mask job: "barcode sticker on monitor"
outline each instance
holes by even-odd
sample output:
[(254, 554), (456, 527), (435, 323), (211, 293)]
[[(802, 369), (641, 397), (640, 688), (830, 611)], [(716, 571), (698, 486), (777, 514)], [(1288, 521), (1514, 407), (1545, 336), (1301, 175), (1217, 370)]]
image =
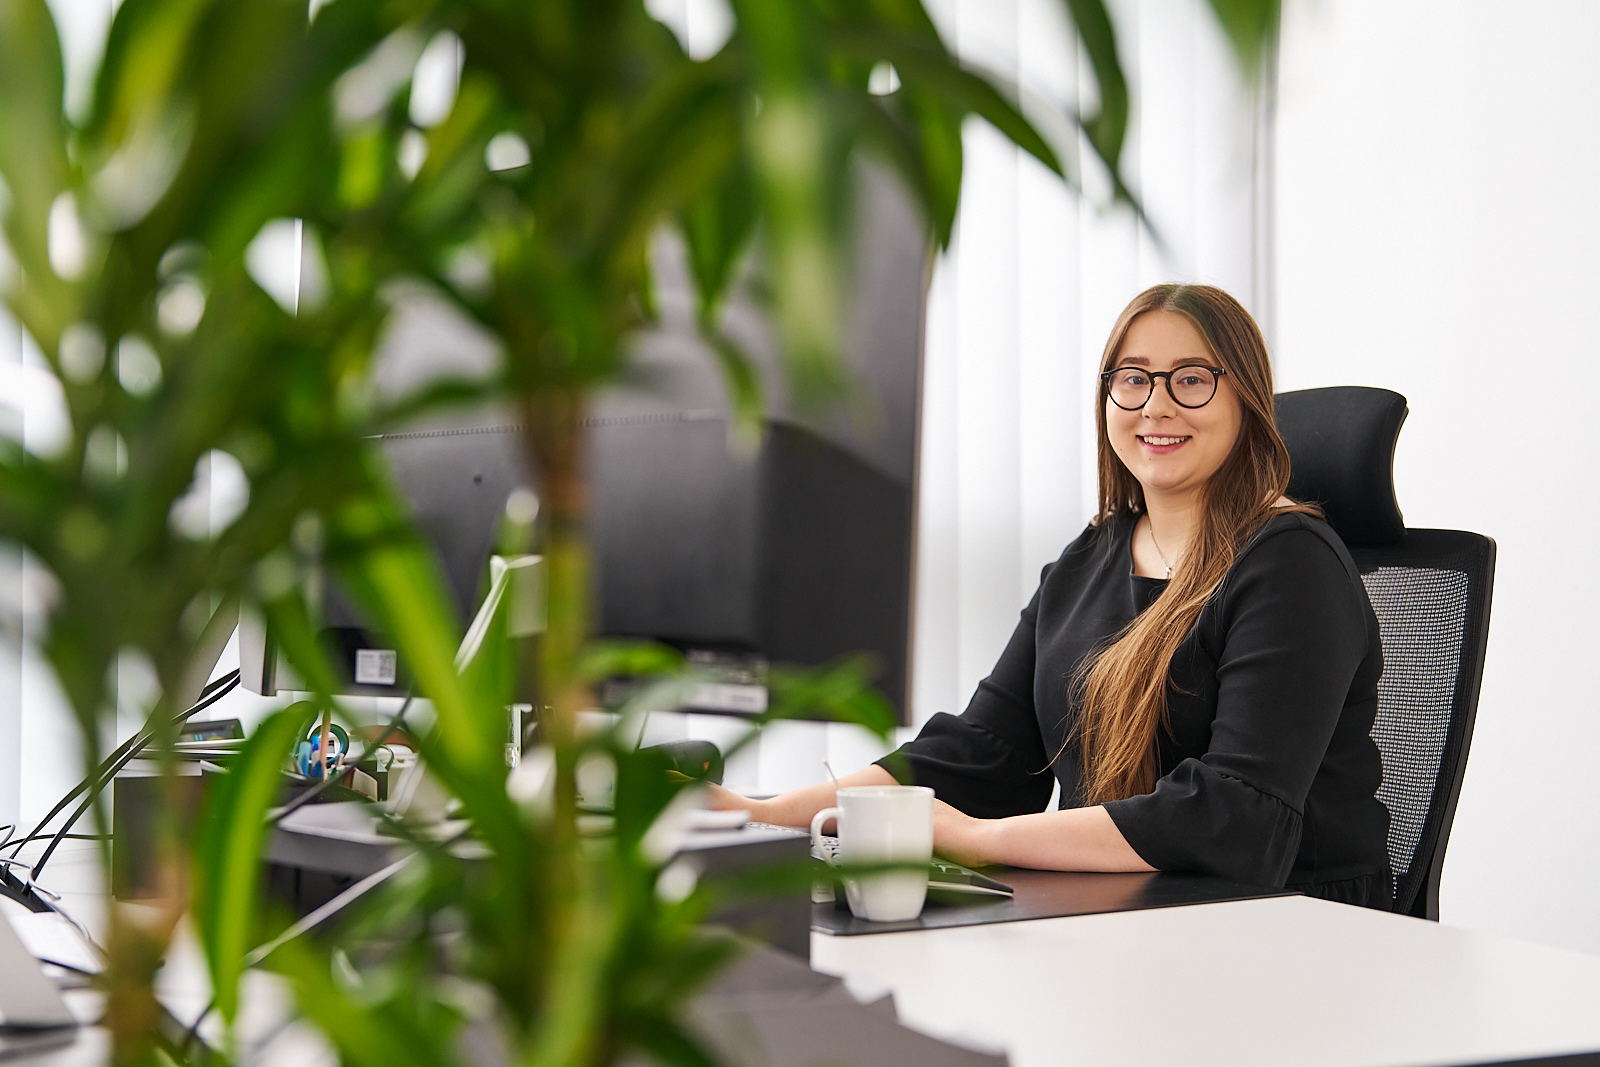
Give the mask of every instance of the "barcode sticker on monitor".
[(397, 654), (394, 650), (358, 649), (355, 655), (354, 679), (357, 684), (392, 685), (396, 682), (397, 672)]

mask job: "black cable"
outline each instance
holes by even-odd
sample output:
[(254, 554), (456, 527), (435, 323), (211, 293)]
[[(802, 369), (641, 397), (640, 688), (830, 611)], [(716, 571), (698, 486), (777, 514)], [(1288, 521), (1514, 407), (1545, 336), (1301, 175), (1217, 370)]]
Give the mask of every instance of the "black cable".
[[(138, 755), (154, 736), (154, 731), (147, 727), (122, 746), (102, 763), (95, 776), (100, 780), (54, 836), (43, 834), (37, 831), (74, 798), (88, 788), (89, 780), (81, 783), (41, 820), (34, 833), (19, 841), (5, 843), (13, 847), (13, 857), (28, 843), (50, 836), (51, 841), (30, 873), (30, 880), (36, 880), (63, 839), (103, 839), (97, 835), (71, 835), (66, 833), (87, 810), (100, 789)], [(239, 685), (239, 672), (235, 670), (211, 683), (203, 691), (201, 700), (174, 719), (173, 726), (179, 725), (217, 702)], [(327, 777), (321, 784), (297, 797), (268, 822), (270, 826), (323, 792), (337, 780)], [(385, 728), (384, 737), (401, 727), (413, 699), (409, 691), (400, 709)], [(361, 758), (380, 746), (369, 742)]]
[(198, 1037), (198, 1030), (203, 1022), (215, 1008), (217, 1003), (214, 996), (204, 1009), (195, 1019), (191, 1026), (187, 1028), (181, 1043), (178, 1047), (178, 1051), (187, 1058), (190, 1047)]
[[(96, 782), (103, 782), (111, 768), (131, 750), (143, 747), (155, 735), (148, 720), (143, 728), (105, 758), (93, 774), (87, 777), (62, 798), (36, 825), (27, 837), (17, 842), (5, 841), (0, 847), (12, 846), (14, 856), (15, 849), (31, 841), (42, 839), (44, 835), (40, 831), (73, 800)], [(177, 718), (176, 725), (213, 704), (239, 684), (239, 671), (235, 670), (205, 685), (196, 703)]]
[[(126, 765), (139, 756), (154, 737), (154, 731), (147, 730), (139, 744), (128, 750), (94, 786), (84, 798), (76, 811), (62, 825), (39, 858), (31, 873), (32, 880), (37, 881), (45, 866), (69, 831), (88, 809), (100, 792)], [(217, 690), (206, 702), (196, 704), (175, 718), (171, 726), (176, 727), (217, 702), (237, 685), (238, 681), (235, 677), (233, 684)]]
[[(63, 840), (111, 840), (112, 834), (70, 833), (63, 836)], [(41, 834), (18, 840), (15, 844), (19, 847), (37, 840), (43, 840), (56, 836), (53, 834)], [(14, 857), (0, 857), (0, 863), (12, 862), (15, 858)]]
[[(0, 850), (9, 847), (13, 858), (29, 843), (52, 836), (51, 842), (25, 881), (10, 872), (11, 863), (0, 863), (0, 894), (10, 897), (35, 912), (56, 911), (78, 926), (64, 911), (45, 900), (34, 885), (45, 864), (63, 840), (105, 840), (110, 835), (70, 834), (70, 829), (82, 815), (100, 789), (153, 739), (152, 716), (141, 730), (107, 757), (96, 770), (59, 801), (35, 826), (33, 831), (21, 839), (13, 840), (15, 826), (7, 826), (5, 840), (0, 842)], [(173, 718), (172, 726), (177, 726), (218, 702), (240, 683), (239, 671), (235, 670), (205, 685), (197, 703)], [(87, 789), (91, 792), (78, 809), (54, 835), (41, 833), (44, 826)]]
[(0, 894), (10, 898), (35, 913), (46, 912), (52, 910), (31, 885), (11, 873), (9, 867), (0, 864)]
[[(91, 788), (88, 778), (53, 811), (52, 815), (63, 807), (80, 791), (87, 789), (88, 793), (77, 809), (55, 834), (30, 873), (30, 881), (37, 881), (47, 863), (76, 822), (86, 812), (105, 785), (130, 762), (137, 757), (155, 736), (155, 731), (147, 727), (117, 751), (123, 755), (112, 757), (115, 761), (107, 774), (104, 761)], [(202, 699), (173, 719), (169, 726), (176, 727), (219, 701), (239, 685), (239, 672), (235, 670), (202, 690)], [(21, 845), (40, 837), (37, 831), (19, 844), (13, 854), (20, 850)], [(41, 826), (52, 816), (47, 816)]]
[[(154, 739), (155, 731), (147, 721), (145, 726), (104, 760), (93, 775), (78, 784), (36, 825), (33, 832), (22, 842), (16, 842), (13, 847), (46, 836), (39, 831), (69, 803), (87, 789), (99, 789)], [(238, 686), (239, 680), (235, 671), (208, 686), (200, 701), (183, 712), (173, 717), (172, 726), (179, 726), (198, 713), (211, 707)]]
[[(20, 841), (12, 843), (12, 856), (18, 855), (23, 845), (51, 836), (51, 842), (39, 860), (32, 875), (35, 879), (60, 842), (65, 839), (69, 830), (87, 810), (104, 786), (130, 762), (139, 755), (154, 737), (154, 731), (145, 729), (123, 746), (98, 769), (93, 781), (87, 779), (77, 787), (35, 828), (35, 832)], [(89, 789), (82, 802), (53, 836), (37, 832), (52, 816), (85, 789)], [(230, 685), (217, 691), (208, 699), (191, 707), (175, 719), (172, 725), (177, 726), (214, 704), (235, 687)]]
[[(142, 729), (106, 757), (94, 774), (84, 780), (65, 796), (38, 822), (28, 839), (38, 839), (40, 830), (96, 779), (103, 779), (108, 769), (131, 749), (142, 746), (152, 737), (151, 722), (147, 721)], [(207, 684), (203, 689), (199, 699), (178, 721), (182, 721), (197, 711), (210, 706), (238, 684), (240, 673), (236, 670)]]

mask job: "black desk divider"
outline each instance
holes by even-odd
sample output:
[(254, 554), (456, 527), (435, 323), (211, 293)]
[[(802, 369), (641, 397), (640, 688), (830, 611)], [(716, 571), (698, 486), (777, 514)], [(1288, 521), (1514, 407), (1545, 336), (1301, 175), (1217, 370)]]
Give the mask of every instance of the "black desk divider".
[(1015, 893), (1012, 899), (932, 894), (919, 919), (900, 922), (875, 922), (854, 918), (843, 901), (813, 904), (812, 931), (841, 936), (932, 929), (1159, 908), (1296, 895), (1293, 891), (1249, 884), (1206, 875), (1181, 873), (1084, 873), (995, 868), (983, 872), (1013, 887)]

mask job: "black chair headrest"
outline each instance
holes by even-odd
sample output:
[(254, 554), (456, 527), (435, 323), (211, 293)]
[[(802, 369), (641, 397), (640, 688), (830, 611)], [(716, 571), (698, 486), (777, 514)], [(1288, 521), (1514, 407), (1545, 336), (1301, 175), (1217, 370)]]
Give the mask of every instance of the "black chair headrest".
[(1276, 423), (1291, 456), (1291, 476), (1288, 495), (1296, 500), (1320, 504), (1330, 525), (1348, 545), (1381, 545), (1399, 542), (1406, 531), (1393, 486), (1393, 462), (1398, 436), (1409, 411), (1405, 397), (1390, 390), (1365, 387), (1332, 387), (1280, 393), (1275, 398)]

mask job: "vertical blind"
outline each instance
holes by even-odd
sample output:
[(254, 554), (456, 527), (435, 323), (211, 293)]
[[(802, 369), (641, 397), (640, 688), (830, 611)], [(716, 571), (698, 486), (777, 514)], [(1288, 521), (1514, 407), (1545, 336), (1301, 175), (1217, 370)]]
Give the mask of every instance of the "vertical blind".
[[(1162, 281), (1202, 281), (1230, 290), (1270, 328), (1270, 236), (1262, 222), (1270, 218), (1265, 111), (1270, 85), (1253, 92), (1241, 79), (1226, 40), (1202, 0), (1131, 0), (1112, 4), (1122, 60), (1135, 91), (1124, 165), (1150, 219), (1143, 227), (1126, 207), (1109, 207), (1107, 179), (1083, 144), (1069, 146), (1082, 197), (976, 119), (965, 130), (966, 173), (955, 241), (936, 267), (929, 299), (921, 453), (912, 712), (918, 723), (937, 712), (958, 712), (999, 654), (1045, 566), (1083, 529), (1095, 506), (1094, 378), (1107, 334), (1119, 310), (1143, 287)], [(1059, 0), (940, 0), (929, 5), (947, 39), (965, 60), (1017, 82), (1023, 98), (1092, 111), (1092, 91)]]

